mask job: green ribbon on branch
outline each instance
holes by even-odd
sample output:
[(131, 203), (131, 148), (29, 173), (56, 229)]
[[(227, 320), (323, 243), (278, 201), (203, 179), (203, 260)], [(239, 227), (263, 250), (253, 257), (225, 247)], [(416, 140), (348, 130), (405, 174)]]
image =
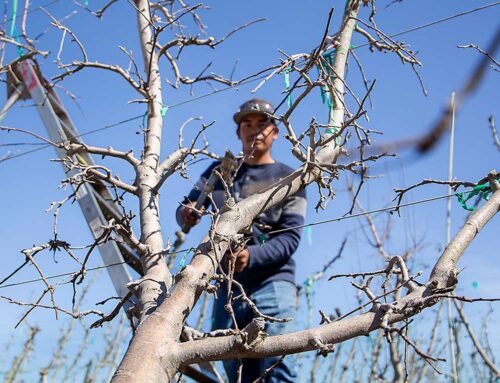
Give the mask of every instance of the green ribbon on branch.
[[(337, 49), (332, 49), (332, 50), (322, 55), (324, 59), (328, 62), (330, 66), (326, 68), (326, 71), (329, 77), (330, 74), (330, 69), (333, 64), (333, 57), (336, 50)], [(330, 109), (331, 101), (329, 93), (327, 96), (327, 91), (322, 87), (320, 87), (321, 96), (322, 100), (322, 102), (324, 105), (327, 101)], [(317, 67), (318, 71), (318, 76), (322, 75), (321, 74), (319, 66)]]
[(179, 263), (179, 267), (181, 268), (185, 267), (186, 263), (186, 259), (187, 255), (189, 255), (194, 249), (192, 248), (185, 250), (184, 254)]
[(16, 21), (17, 15), (18, 1), (16, 0), (14, 0), (12, 6), (11, 18), (10, 35), (11, 37), (15, 37), (14, 34), (16, 30)]
[(477, 195), (481, 195), (484, 200), (488, 201), (491, 196), (492, 191), (488, 183), (486, 183), (475, 186), (472, 191), (466, 192), (459, 192), (455, 194), (457, 197), (458, 201), (463, 208), (468, 211), (474, 211), (476, 208), (473, 206), (468, 206), (467, 203), (470, 199)]
[(166, 114), (169, 108), (168, 106), (163, 104), (161, 108), (160, 113), (162, 118), (165, 117)]
[[(327, 92), (324, 88), (321, 88), (321, 94), (323, 105), (326, 101), (329, 113), (329, 123), (331, 122), (333, 115), (333, 103), (332, 99), (331, 94)], [(341, 48), (334, 48), (322, 55), (324, 59), (328, 62), (329, 66), (326, 69), (327, 75), (330, 76), (331, 74), (331, 70), (333, 66), (334, 62), (334, 57), (335, 53), (341, 52)], [(332, 128), (327, 128), (325, 133), (330, 135), (335, 133), (337, 130), (336, 126)], [(339, 145), (340, 141), (340, 137), (335, 139), (335, 145)], [(351, 46), (351, 48), (355, 46)]]
[[(17, 14), (18, 4), (18, 0), (14, 0), (12, 6), (11, 18), (10, 35), (17, 43), (21, 44), (19, 36), (19, 34), (17, 31), (16, 24)], [(19, 57), (21, 57), (24, 53), (24, 51), (22, 47), (18, 46), (17, 48)]]
[[(169, 106), (164, 104), (161, 104), (160, 114), (162, 118), (164, 118), (166, 114), (169, 109)], [(148, 111), (146, 111), (143, 116), (142, 122), (143, 126), (146, 126), (146, 120), (148, 113)]]
[(327, 102), (328, 108), (330, 112), (330, 114), (331, 114), (333, 107), (333, 105), (330, 95), (329, 96), (327, 99)]
[[(333, 120), (333, 104), (330, 96), (328, 99), (329, 118), (329, 125)], [(337, 131), (337, 127), (333, 126), (333, 130), (332, 128), (327, 128), (326, 130), (326, 134), (333, 134)], [(339, 140), (340, 136), (335, 139), (335, 143), (338, 145), (339, 144)]]
[[(326, 68), (327, 77), (331, 76), (332, 68), (334, 64), (334, 57), (336, 53), (344, 52), (344, 49), (340, 48), (334, 48), (322, 54), (322, 56), (329, 64)], [(328, 108), (329, 112), (329, 125), (333, 118), (333, 103), (331, 94), (323, 87), (320, 87), (321, 97), (323, 104), (327, 103)], [(336, 132), (338, 128), (336, 126), (332, 128), (327, 128), (325, 133), (330, 135)], [(340, 136), (335, 139), (335, 144), (338, 145), (340, 144)], [(357, 47), (351, 44), (348, 50), (356, 48)], [(320, 68), (318, 65), (318, 77), (321, 75)]]
[[(329, 63), (332, 67), (333, 65), (333, 58), (336, 52), (337, 53), (344, 52), (344, 49), (340, 48), (333, 48), (330, 50), (324, 53), (323, 56)], [(349, 49), (348, 50), (354, 49), (357, 47), (354, 45), (350, 45)]]
[(292, 106), (293, 102), (290, 90), (291, 87), (290, 82), (290, 70), (287, 66), (287, 68), (285, 68), (283, 74), (284, 72), (285, 90), (287, 92), (289, 92), (287, 96), (287, 101), (289, 109)]
[(264, 233), (261, 233), (258, 237), (259, 243), (262, 248), (265, 245), (266, 241), (266, 237)]
[(304, 231), (306, 235), (308, 245), (312, 245), (312, 227), (310, 226), (306, 226), (308, 227), (305, 227)]
[(321, 86), (320, 91), (322, 101), (323, 105), (326, 101), (325, 92), (326, 94), (326, 92)]
[(327, 70), (328, 74), (329, 74), (334, 63), (334, 56), (337, 51), (335, 48), (330, 51), (324, 54), (323, 55), (324, 59), (329, 63), (330, 67), (331, 68), (327, 68)]

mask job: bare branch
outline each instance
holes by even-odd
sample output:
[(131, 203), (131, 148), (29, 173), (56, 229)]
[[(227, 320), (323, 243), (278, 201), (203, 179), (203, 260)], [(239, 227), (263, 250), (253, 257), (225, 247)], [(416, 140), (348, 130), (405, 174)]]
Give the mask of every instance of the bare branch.
[(76, 168), (81, 169), (81, 172), (67, 179), (63, 182), (72, 184), (77, 185), (83, 181), (81, 180), (91, 181), (93, 177), (97, 178), (108, 183), (108, 184), (113, 185), (120, 189), (135, 195), (138, 189), (136, 186), (134, 186), (129, 184), (112, 175), (112, 171), (106, 167), (102, 165), (82, 165), (78, 163), (71, 161), (66, 161), (65, 164), (70, 168)]
[(101, 327), (105, 322), (109, 322), (113, 320), (119, 313), (121, 309), (127, 300), (128, 301), (132, 297), (133, 293), (132, 291), (129, 291), (124, 297), (120, 299), (120, 301), (115, 307), (110, 314), (104, 316), (96, 322), (92, 323), (90, 327), (93, 328)]
[(59, 29), (63, 31), (63, 40), (66, 33), (70, 34), (73, 40), (74, 41), (75, 41), (79, 48), (81, 52), (83, 57), (83, 61), (87, 62), (88, 60), (88, 56), (84, 47), (82, 43), (71, 29), (63, 25), (55, 18), (45, 9), (42, 7), (39, 8), (52, 20), (52, 25)]
[(69, 144), (59, 144), (59, 147), (65, 148), (70, 156), (75, 153), (79, 153), (84, 152), (92, 154), (96, 154), (102, 156), (103, 158), (107, 156), (123, 159), (127, 161), (136, 168), (141, 162), (133, 155), (133, 151), (131, 150), (127, 152), (119, 151), (114, 149), (110, 146), (107, 148), (103, 148), (99, 147), (89, 146), (83, 143), (81, 144), (71, 143)]
[(34, 308), (43, 308), (51, 310), (55, 310), (62, 313), (66, 314), (75, 319), (78, 319), (88, 315), (93, 315), (104, 316), (104, 314), (97, 310), (87, 310), (79, 312), (73, 312), (56, 306), (52, 306), (44, 305), (39, 303), (40, 299), (35, 303), (29, 303), (25, 302), (17, 301), (9, 297), (1, 296), (0, 294), (0, 298), (5, 300), (13, 304), (21, 306), (27, 306), (31, 308), (30, 311)]
[(104, 70), (112, 72), (117, 74), (121, 76), (130, 85), (138, 92), (145, 97), (147, 96), (147, 92), (143, 88), (141, 84), (136, 82), (129, 73), (127, 73), (124, 69), (117, 65), (103, 64), (104, 63), (85, 61), (74, 61), (70, 64), (66, 64), (61, 66), (66, 71), (63, 73), (52, 77), (52, 81), (57, 81), (61, 80), (65, 77), (72, 74), (77, 72), (85, 68), (92, 68)]
[(469, 44), (465, 45), (457, 45), (458, 48), (464, 48), (462, 49), (471, 48), (475, 49), (479, 52), (484, 55), (491, 61), (492, 61), (495, 67), (491, 66), (495, 69), (498, 70), (499, 66), (500, 68), (500, 63), (489, 53), (480, 48), (478, 45), (474, 44)]
[(102, 8), (95, 12), (92, 12), (93, 14), (99, 18), (102, 18), (107, 9), (112, 5), (117, 2), (119, 1), (117, 0), (109, 0)]
[(495, 145), (498, 151), (500, 151), (500, 142), (496, 129), (495, 121), (493, 117), (494, 116), (490, 116), (488, 120), (490, 128), (492, 133), (492, 137)]

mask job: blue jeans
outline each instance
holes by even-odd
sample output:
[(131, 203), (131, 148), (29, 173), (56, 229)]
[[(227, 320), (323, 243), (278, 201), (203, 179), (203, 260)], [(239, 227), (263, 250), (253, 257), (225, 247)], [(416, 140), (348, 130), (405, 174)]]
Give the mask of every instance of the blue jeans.
[[(295, 316), (297, 297), (295, 285), (288, 281), (273, 281), (265, 284), (249, 294), (249, 297), (263, 314), (280, 318), (291, 318)], [(262, 375), (264, 371), (279, 360), (279, 356), (262, 359), (243, 359), (242, 379), (241, 383), (251, 383)], [(295, 383), (294, 357), (289, 355), (270, 372), (261, 382), (270, 383)], [(219, 299), (214, 302), (213, 319), (213, 329), (225, 329), (234, 327), (231, 318), (224, 308), (227, 296), (227, 289), (224, 285), (219, 291), (218, 295)], [(238, 326), (241, 329), (251, 322), (254, 316), (252, 311), (246, 302), (239, 300), (233, 303), (233, 308)], [(291, 332), (291, 322), (284, 323), (266, 323), (265, 330), (270, 336)], [(223, 364), (230, 383), (236, 382), (239, 360), (226, 360)], [(237, 289), (234, 295), (238, 295)]]

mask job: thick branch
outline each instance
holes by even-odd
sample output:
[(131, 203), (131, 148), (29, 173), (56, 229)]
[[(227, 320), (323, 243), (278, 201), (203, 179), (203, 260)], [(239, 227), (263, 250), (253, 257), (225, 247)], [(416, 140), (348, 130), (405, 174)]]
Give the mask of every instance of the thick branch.
[(75, 153), (85, 152), (87, 153), (100, 155), (104, 157), (108, 156), (123, 159), (127, 161), (136, 168), (139, 164), (139, 161), (133, 154), (132, 150), (127, 152), (115, 150), (111, 146), (107, 148), (89, 146), (85, 144), (78, 144), (72, 143), (70, 144), (61, 144), (61, 147), (65, 148), (68, 151), (68, 155), (71, 155)]
[(167, 289), (171, 286), (172, 276), (165, 262), (164, 243), (161, 226), (158, 194), (153, 191), (159, 180), (158, 166), (161, 153), (161, 144), (163, 125), (162, 111), (163, 106), (160, 71), (158, 65), (158, 56), (154, 53), (156, 37), (153, 33), (154, 26), (150, 19), (151, 13), (148, 0), (134, 0), (135, 4), (140, 43), (147, 80), (147, 91), (145, 95), (148, 101), (147, 127), (145, 133), (145, 143), (142, 160), (138, 170), (137, 182), (140, 210), (141, 242), (145, 244), (148, 250), (147, 255), (141, 257), (142, 267), (144, 272), (144, 276), (139, 283), (138, 296), (142, 305), (140, 317), (141, 321), (154, 311), (167, 294)]
[[(176, 349), (176, 360), (185, 363), (246, 357), (261, 357), (294, 353), (313, 350), (317, 348), (315, 340), (320, 339), (323, 344), (338, 343), (360, 335), (365, 335), (374, 330), (405, 319), (436, 303), (439, 299), (439, 294), (435, 294), (437, 288), (445, 283), (438, 283), (434, 272), (429, 286), (419, 287), (400, 301), (389, 305), (380, 306), (376, 312), (371, 312), (309, 330), (267, 338), (250, 350), (239, 335), (189, 342), (181, 344), (168, 342), (169, 334), (180, 332), (178, 327), (197, 299), (187, 292), (192, 289), (201, 292), (211, 272), (218, 262), (237, 226), (249, 224), (248, 216), (242, 213), (252, 206), (257, 208), (266, 206), (259, 205), (260, 198), (281, 199), (283, 190), (275, 186), (238, 204), (233, 209), (221, 216), (221, 220), (215, 231), (217, 236), (221, 241), (212, 245), (209, 238), (200, 246), (192, 262), (180, 273), (178, 282), (171, 296), (139, 329), (129, 351), (137, 352), (143, 346), (148, 334), (162, 325), (165, 336), (164, 340), (169, 347), (163, 351), (167, 355), (172, 355), (174, 344)], [(497, 211), (500, 205), (500, 192), (496, 191), (488, 202), (475, 214), (471, 216), (465, 226), (465, 230), (473, 226), (480, 230)], [(456, 243), (464, 243), (464, 234), (459, 232), (441, 258), (447, 258), (449, 248), (456, 247)], [(290, 192), (295, 192), (296, 180), (300, 183), (300, 178), (283, 180)], [(175, 370), (175, 361), (168, 357), (164, 362), (163, 368)], [(443, 272), (441, 280), (447, 280), (448, 272)], [(128, 362), (128, 354), (123, 363)], [(475, 237), (471, 235), (468, 242)], [(441, 259), (435, 269), (442, 263)], [(453, 269), (453, 264), (447, 266)], [(141, 339), (140, 343), (135, 341)]]
[(500, 209), (500, 191), (496, 190), (488, 202), (480, 209), (472, 214), (453, 240), (450, 242), (434, 267), (431, 274), (430, 280), (437, 284), (436, 286), (443, 288), (455, 285), (457, 272), (455, 266), (458, 260), (475, 237), (484, 226)]

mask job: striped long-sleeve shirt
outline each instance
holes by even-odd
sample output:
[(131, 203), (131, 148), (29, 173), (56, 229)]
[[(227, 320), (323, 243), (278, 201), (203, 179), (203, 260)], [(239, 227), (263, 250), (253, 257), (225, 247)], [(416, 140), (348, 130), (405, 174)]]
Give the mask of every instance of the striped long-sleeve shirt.
[[(267, 233), (280, 229), (298, 226), (304, 223), (306, 211), (306, 195), (305, 190), (300, 190), (296, 194), (285, 199), (283, 203), (260, 214), (254, 222), (252, 229), (252, 237), (246, 245), (250, 255), (248, 266), (241, 272), (235, 274), (235, 279), (242, 283), (247, 292), (268, 282), (276, 280), (286, 280), (294, 283), (295, 263), (292, 256), (298, 247), (301, 235), (301, 229), (294, 229), (274, 234)], [(270, 164), (256, 165), (243, 164), (236, 174), (232, 188), (232, 194), (237, 202), (259, 191), (291, 173), (293, 171), (290, 167), (278, 162)], [(213, 169), (220, 162), (214, 162), (201, 176), (195, 187), (185, 199), (191, 201), (196, 201), (201, 192)], [(212, 199), (217, 208), (222, 208), (225, 196), (222, 183), (218, 181), (212, 194)], [(177, 221), (181, 224), (178, 208)], [(208, 198), (205, 207), (209, 207), (210, 202)], [(265, 239), (264, 245), (262, 245), (262, 233)]]

